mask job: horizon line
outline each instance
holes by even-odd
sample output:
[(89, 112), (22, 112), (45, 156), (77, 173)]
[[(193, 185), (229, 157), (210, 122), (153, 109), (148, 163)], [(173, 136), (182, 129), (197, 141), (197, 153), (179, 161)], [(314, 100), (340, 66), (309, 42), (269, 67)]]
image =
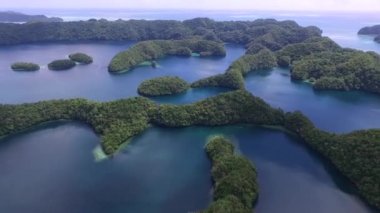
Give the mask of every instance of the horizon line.
[(86, 8), (70, 7), (65, 8), (59, 7), (18, 7), (0, 8), (0, 12), (4, 12), (9, 11), (18, 12), (14, 10), (42, 10), (46, 9), (63, 10), (121, 10), (119, 11), (126, 10), (134, 10), (157, 11), (174, 11), (172, 10), (181, 11), (222, 11), (220, 12), (227, 11), (234, 11), (249, 12), (253, 11), (258, 12), (317, 12), (321, 13), (326, 12), (326, 13), (337, 12), (342, 12), (353, 13), (357, 12), (364, 13), (362, 12), (378, 13), (378, 10), (333, 10), (335, 9), (329, 10), (313, 10), (307, 9), (303, 10), (299, 9), (240, 9), (236, 8), (230, 9), (216, 9), (210, 8), (206, 9), (198, 8), (193, 8), (189, 9), (185, 8), (132, 8), (119, 8), (115, 7), (89, 8), (91, 7)]

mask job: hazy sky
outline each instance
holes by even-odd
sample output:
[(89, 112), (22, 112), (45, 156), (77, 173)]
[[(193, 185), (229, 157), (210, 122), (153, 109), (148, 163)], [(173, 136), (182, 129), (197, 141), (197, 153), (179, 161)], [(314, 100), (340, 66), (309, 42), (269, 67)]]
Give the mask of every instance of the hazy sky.
[(366, 11), (380, 11), (380, 0), (1, 0), (0, 8), (128, 8), (132, 9), (136, 8), (151, 9), (203, 9), (207, 10), (212, 9), (234, 9), (271, 10), (323, 10)]

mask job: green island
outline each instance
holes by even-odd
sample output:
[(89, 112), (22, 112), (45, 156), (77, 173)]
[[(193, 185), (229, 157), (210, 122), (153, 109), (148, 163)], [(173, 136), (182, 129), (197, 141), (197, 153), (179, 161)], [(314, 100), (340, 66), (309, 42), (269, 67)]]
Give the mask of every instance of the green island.
[(332, 40), (326, 37), (312, 37), (302, 42), (287, 45), (276, 51), (270, 51), (267, 47), (254, 54), (247, 54), (238, 59), (229, 67), (225, 73), (202, 79), (192, 83), (191, 87), (225, 87), (235, 89), (240, 89), (244, 88), (244, 76), (251, 71), (272, 69), (277, 66), (291, 68), (291, 77), (295, 80), (301, 80), (312, 83), (315, 90), (359, 90), (376, 93), (380, 93), (380, 55), (374, 52), (367, 52), (345, 48), (342, 48)]
[(101, 137), (101, 145), (106, 154), (111, 155), (116, 153), (121, 145), (133, 136), (141, 133), (151, 125), (156, 125), (166, 127), (184, 127), (196, 125), (213, 126), (232, 124), (246, 124), (280, 126), (299, 136), (303, 142), (322, 154), (326, 158), (355, 185), (359, 193), (371, 204), (380, 209), (380, 129), (357, 131), (347, 134), (333, 134), (318, 129), (304, 116), (300, 112), (286, 113), (279, 109), (272, 108), (261, 99), (244, 90), (235, 90), (191, 104), (183, 105), (159, 105), (144, 97), (138, 97), (103, 103), (99, 103), (80, 99), (44, 101), (30, 104), (12, 105), (0, 105), (0, 135), (9, 135), (45, 122), (60, 120), (72, 120), (84, 122), (91, 126)]
[(165, 20), (125, 20), (108, 21), (104, 19), (92, 19), (87, 21), (19, 24), (4, 23), (0, 24), (0, 45), (6, 45), (36, 42), (82, 41), (134, 41), (157, 40), (174, 40), (187, 39), (196, 37), (206, 40), (219, 41), (247, 45), (248, 49), (253, 52), (258, 48), (265, 46), (272, 50), (276, 50), (287, 44), (300, 42), (312, 36), (320, 36), (322, 31), (316, 27), (302, 27), (293, 21), (277, 21), (273, 19), (260, 19), (253, 21), (217, 21), (207, 18), (197, 18), (183, 21)]
[(191, 87), (197, 88), (198, 87), (224, 87), (234, 89), (241, 89), (245, 88), (244, 81), (244, 76), (252, 71), (260, 70), (264, 70), (273, 68), (277, 66), (276, 59), (275, 55), (271, 51), (267, 49), (264, 49), (255, 54), (247, 54), (243, 56), (234, 62), (230, 66), (224, 74), (221, 74), (202, 79), (192, 83)]
[(361, 35), (368, 35), (375, 36), (374, 41), (378, 43), (380, 43), (380, 25), (373, 25), (375, 26), (365, 27), (359, 30), (358, 34)]
[(144, 81), (140, 84), (138, 88), (138, 92), (140, 95), (147, 96), (155, 96), (170, 95), (177, 94), (181, 93), (185, 91), (189, 88), (189, 84), (185, 81), (178, 77), (164, 76), (165, 77), (160, 77)]
[(73, 61), (69, 59), (62, 59), (60, 60), (55, 60), (48, 64), (48, 68), (51, 70), (59, 71), (62, 70), (67, 70), (72, 68), (76, 66), (76, 63)]
[[(261, 19), (254, 21), (215, 21), (204, 17), (183, 21), (147, 21), (139, 20), (121, 21), (93, 20), (76, 22), (15, 24), (0, 24), (0, 45), (9, 45), (36, 42), (79, 41), (141, 41), (128, 50), (120, 53), (114, 57), (109, 65), (109, 72), (121, 72), (130, 70), (144, 62), (150, 62), (169, 55), (184, 56), (188, 57), (196, 53), (202, 56), (222, 56), (226, 54), (222, 42), (246, 45), (246, 54), (231, 64), (224, 74), (212, 76), (192, 83), (190, 87), (228, 87), (236, 90), (190, 104), (180, 105), (158, 104), (144, 97), (138, 97), (102, 103), (80, 99), (44, 101), (35, 103), (15, 105), (0, 105), (0, 135), (4, 136), (24, 130), (45, 122), (61, 120), (71, 120), (83, 122), (91, 126), (101, 138), (101, 147), (107, 155), (113, 155), (119, 150), (120, 146), (153, 125), (168, 127), (185, 127), (197, 125), (212, 126), (235, 124), (246, 124), (281, 127), (299, 137), (301, 142), (309, 146), (327, 159), (354, 184), (360, 195), (373, 206), (380, 208), (380, 129), (355, 131), (347, 134), (334, 134), (317, 129), (311, 121), (299, 112), (285, 112), (271, 107), (261, 99), (244, 90), (244, 78), (250, 71), (267, 70), (277, 66), (291, 68), (291, 79), (311, 82), (314, 89), (351, 90), (361, 90), (376, 93), (380, 93), (380, 56), (376, 53), (343, 48), (327, 37), (322, 37), (322, 31), (315, 27), (302, 27), (292, 21), (278, 21), (270, 19)], [(233, 154), (233, 148), (229, 145), (214, 148), (211, 142), (206, 148), (213, 163), (213, 174), (216, 192), (215, 201), (207, 211), (216, 212), (222, 208), (230, 208), (248, 210), (257, 196), (257, 189), (254, 182), (244, 183), (250, 185), (238, 196), (228, 190), (233, 190), (229, 183), (241, 184), (235, 173), (242, 172), (246, 175), (257, 175), (245, 165), (242, 170), (235, 167), (230, 168), (230, 163), (242, 163), (244, 159), (229, 162), (238, 157)], [(58, 60), (49, 64), (49, 69), (57, 70), (73, 68), (76, 64), (71, 60)], [(212, 149), (232, 150), (225, 159), (212, 155)], [(231, 174), (219, 174), (219, 169), (232, 169)], [(362, 33), (369, 32), (363, 29)]]
[(256, 170), (249, 160), (243, 156), (235, 154), (233, 144), (226, 138), (222, 136), (214, 136), (208, 140), (205, 149), (212, 163), (212, 176), (214, 183), (214, 200), (207, 209), (201, 212), (210, 213), (228, 212), (245, 213), (252, 212), (253, 204), (256, 199), (257, 199), (258, 195), (257, 177)]
[(90, 56), (84, 53), (74, 53), (69, 55), (69, 59), (75, 62), (82, 64), (91, 64), (93, 62), (93, 58)]
[(194, 53), (198, 53), (202, 56), (225, 56), (226, 54), (223, 44), (214, 41), (194, 39), (189, 39), (185, 40), (158, 40), (146, 41), (138, 43), (132, 47), (127, 50), (117, 54), (111, 61), (108, 68), (109, 72), (121, 72), (128, 71), (140, 64), (147, 61), (153, 61), (160, 58), (170, 55), (190, 57)]
[(48, 17), (44, 15), (30, 15), (22, 13), (11, 11), (0, 11), (0, 22), (63, 22), (63, 19), (56, 17)]
[(15, 71), (36, 71), (40, 69), (40, 66), (38, 64), (26, 62), (16, 62), (11, 65), (11, 69)]

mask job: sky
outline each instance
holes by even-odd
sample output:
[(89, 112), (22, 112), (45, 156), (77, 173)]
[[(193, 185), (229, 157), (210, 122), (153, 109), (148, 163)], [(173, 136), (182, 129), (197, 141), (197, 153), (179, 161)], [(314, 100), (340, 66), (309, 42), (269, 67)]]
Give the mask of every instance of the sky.
[(367, 11), (380, 12), (380, 0), (62, 0), (1, 0), (0, 8), (102, 8), (135, 9), (192, 9), (215, 10), (279, 10), (314, 11)]

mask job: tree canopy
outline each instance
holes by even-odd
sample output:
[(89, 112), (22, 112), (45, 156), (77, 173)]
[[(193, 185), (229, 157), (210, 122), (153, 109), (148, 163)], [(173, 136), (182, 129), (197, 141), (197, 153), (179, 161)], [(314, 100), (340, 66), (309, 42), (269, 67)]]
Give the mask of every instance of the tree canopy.
[(48, 64), (48, 68), (51, 70), (55, 70), (58, 71), (63, 70), (67, 70), (72, 68), (76, 66), (76, 63), (74, 61), (67, 59), (61, 59), (59, 60), (55, 60)]
[(84, 53), (74, 53), (69, 55), (70, 60), (71, 60), (75, 62), (82, 64), (91, 64), (93, 62), (93, 58), (90, 56)]
[(170, 55), (190, 57), (192, 53), (197, 53), (201, 56), (219, 56), (224, 57), (226, 54), (224, 47), (222, 43), (207, 40), (191, 39), (185, 40), (155, 40), (140, 42), (135, 45), (127, 50), (119, 53), (112, 59), (109, 65), (108, 70), (111, 72), (121, 72), (130, 70), (142, 63), (146, 61), (152, 61)]
[(185, 91), (189, 88), (189, 84), (185, 81), (178, 77), (164, 76), (165, 77), (160, 77), (144, 81), (140, 84), (138, 88), (138, 92), (140, 95), (147, 96), (154, 96), (171, 95), (181, 93)]
[(38, 64), (27, 62), (16, 62), (11, 65), (11, 69), (15, 71), (36, 71), (40, 69), (40, 66)]
[(214, 200), (208, 208), (202, 212), (209, 213), (232, 212), (245, 213), (252, 212), (253, 203), (258, 197), (257, 173), (255, 168), (248, 159), (242, 156), (235, 154), (233, 144), (226, 138), (222, 136), (214, 136), (209, 139), (205, 147), (205, 149), (212, 163), (212, 176), (214, 183)]

